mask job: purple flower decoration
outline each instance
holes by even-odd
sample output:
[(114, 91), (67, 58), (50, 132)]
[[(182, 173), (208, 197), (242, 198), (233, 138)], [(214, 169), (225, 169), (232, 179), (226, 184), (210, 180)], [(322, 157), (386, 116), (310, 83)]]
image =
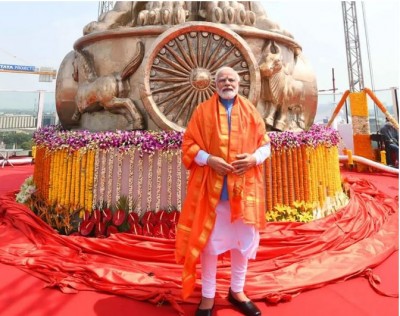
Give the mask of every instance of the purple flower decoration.
[(275, 150), (279, 150), (291, 148), (295, 148), (304, 145), (309, 146), (314, 148), (319, 145), (323, 145), (329, 147), (337, 146), (341, 140), (341, 137), (337, 130), (322, 125), (314, 124), (308, 131), (294, 132), (287, 131), (281, 132), (272, 132), (268, 133), (271, 140), (271, 145)]
[[(158, 151), (168, 151), (180, 149), (182, 144), (183, 132), (171, 131), (144, 131), (140, 130), (132, 131), (122, 131), (118, 130), (114, 132), (90, 132), (85, 130), (73, 131), (62, 130), (59, 126), (53, 126), (42, 127), (34, 133), (33, 140), (37, 146), (43, 146), (51, 150), (57, 150), (61, 148), (65, 148), (72, 152), (81, 149), (98, 149), (107, 150), (115, 148), (122, 152), (126, 151), (135, 146), (141, 156), (145, 153), (150, 155)], [(283, 131), (285, 132), (272, 132), (268, 133), (271, 140), (272, 147), (276, 150), (295, 148), (304, 145), (314, 147), (321, 145), (328, 147), (337, 146), (342, 139), (336, 129), (315, 124), (307, 131), (297, 132)]]
[(169, 131), (162, 131), (158, 132), (152, 131), (122, 131), (118, 130), (114, 132), (107, 131), (105, 132), (90, 132), (85, 130), (73, 131), (66, 131), (57, 126), (47, 126), (38, 130), (34, 133), (33, 140), (37, 146), (43, 146), (51, 150), (56, 150), (62, 148), (67, 148), (72, 152), (82, 148), (89, 149), (98, 149), (107, 150), (115, 148), (122, 152), (126, 151), (134, 146), (139, 152), (141, 156), (143, 153), (152, 154), (156, 151), (166, 151), (180, 149), (182, 141), (183, 132)]

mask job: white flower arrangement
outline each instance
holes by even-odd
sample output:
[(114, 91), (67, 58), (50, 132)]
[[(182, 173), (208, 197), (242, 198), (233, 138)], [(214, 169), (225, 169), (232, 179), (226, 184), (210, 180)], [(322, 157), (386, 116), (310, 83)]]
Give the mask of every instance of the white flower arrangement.
[(16, 201), (20, 203), (26, 203), (31, 197), (34, 192), (36, 192), (36, 187), (33, 180), (33, 176), (31, 176), (26, 179), (25, 180), (20, 189), (20, 191), (17, 195), (16, 193)]

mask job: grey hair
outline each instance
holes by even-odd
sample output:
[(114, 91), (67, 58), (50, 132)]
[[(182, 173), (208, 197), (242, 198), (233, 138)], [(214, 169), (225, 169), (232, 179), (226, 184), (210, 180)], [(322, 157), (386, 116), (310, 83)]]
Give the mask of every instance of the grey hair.
[(216, 82), (219, 77), (221, 72), (228, 70), (229, 70), (233, 73), (234, 73), (235, 76), (238, 82), (240, 82), (240, 77), (236, 70), (233, 69), (233, 68), (226, 66), (224, 66), (220, 68), (216, 71), (215, 78), (215, 80)]

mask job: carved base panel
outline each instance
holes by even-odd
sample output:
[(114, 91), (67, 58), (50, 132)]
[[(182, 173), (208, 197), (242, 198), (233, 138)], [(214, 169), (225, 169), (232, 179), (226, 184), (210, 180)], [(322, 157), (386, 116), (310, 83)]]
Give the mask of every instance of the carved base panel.
[(101, 131), (106, 130), (115, 130), (113, 129), (122, 130), (127, 130), (131, 129), (132, 124), (128, 122), (126, 117), (122, 115), (111, 113), (108, 111), (97, 111), (99, 112), (88, 113), (84, 113), (81, 115), (80, 128), (86, 130), (93, 132)]

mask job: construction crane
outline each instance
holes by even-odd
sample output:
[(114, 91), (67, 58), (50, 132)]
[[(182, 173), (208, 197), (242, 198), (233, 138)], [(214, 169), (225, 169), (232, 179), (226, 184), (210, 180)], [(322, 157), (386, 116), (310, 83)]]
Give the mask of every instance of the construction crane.
[[(363, 67), (362, 64), (360, 39), (359, 34), (357, 13), (355, 1), (348, 2), (342, 1), (342, 9), (344, 28), (348, 71), (349, 83), (349, 92), (360, 92), (365, 88), (364, 83)], [(364, 3), (362, 3), (364, 26), (367, 48), (367, 53), (369, 64), (371, 84), (372, 91), (374, 91), (374, 81), (372, 68), (369, 47), (367, 28), (366, 23)], [(374, 101), (375, 130), (379, 130), (378, 115), (378, 110), (375, 102)]]
[(360, 42), (357, 18), (356, 5), (356, 1), (348, 2), (342, 1), (342, 9), (344, 28), (346, 49), (347, 61), (348, 74), (349, 80), (349, 88), (350, 92), (361, 92), (364, 88), (364, 80), (360, 47)]
[(23, 74), (34, 74), (39, 75), (39, 81), (42, 82), (50, 82), (56, 78), (57, 72), (55, 69), (48, 67), (42, 67), (38, 68), (34, 66), (15, 65), (9, 64), (0, 64), (0, 72), (16, 73)]

